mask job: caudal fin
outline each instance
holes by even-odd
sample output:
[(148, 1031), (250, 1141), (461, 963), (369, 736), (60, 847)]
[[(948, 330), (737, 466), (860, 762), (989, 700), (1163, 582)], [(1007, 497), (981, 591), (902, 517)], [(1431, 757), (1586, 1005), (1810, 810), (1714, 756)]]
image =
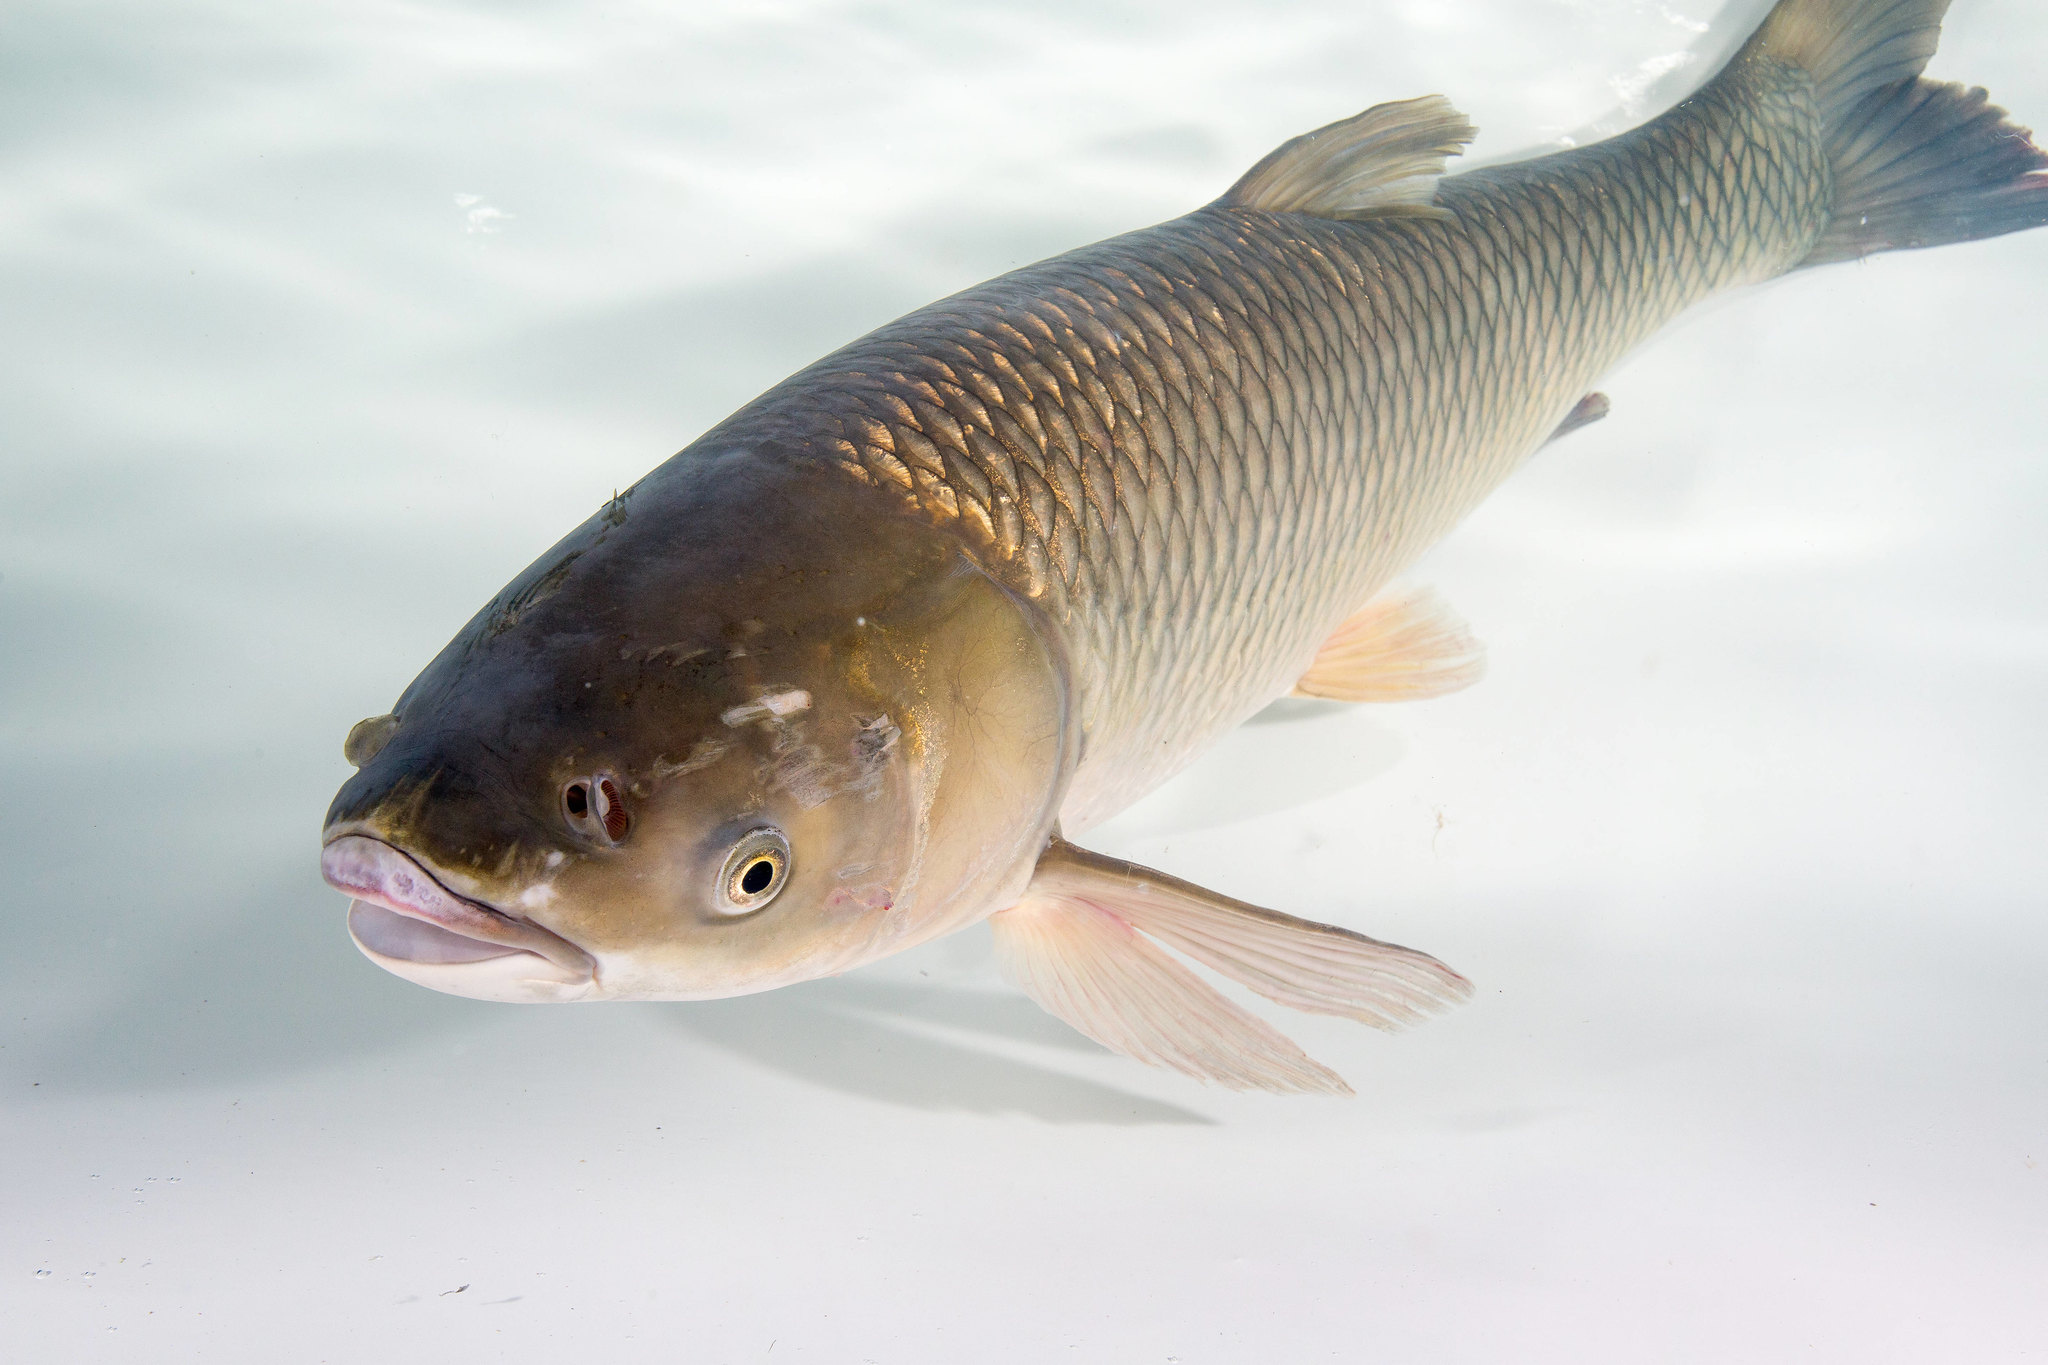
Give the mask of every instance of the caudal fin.
[(2048, 224), (2048, 156), (2033, 145), (2030, 131), (2012, 124), (1982, 89), (1925, 80), (1919, 74), (1934, 53), (1948, 0), (1781, 0), (1751, 40), (1750, 50), (1804, 67), (1813, 76), (1819, 97), (1824, 143), (1834, 180), (1833, 216), (1802, 266), (1854, 259), (1880, 252), (1933, 246), (1999, 235)]

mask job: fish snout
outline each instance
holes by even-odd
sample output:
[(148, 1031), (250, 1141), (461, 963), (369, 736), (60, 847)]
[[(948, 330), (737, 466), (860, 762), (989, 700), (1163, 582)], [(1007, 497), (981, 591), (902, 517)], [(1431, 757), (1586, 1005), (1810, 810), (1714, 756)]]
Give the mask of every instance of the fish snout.
[(453, 994), (507, 1001), (555, 1001), (581, 998), (595, 986), (596, 963), (588, 953), (552, 931), (451, 891), (415, 858), (371, 835), (347, 833), (331, 838), (322, 849), (322, 873), (327, 882), (350, 897), (349, 930), (357, 946), (372, 961), (403, 978)]

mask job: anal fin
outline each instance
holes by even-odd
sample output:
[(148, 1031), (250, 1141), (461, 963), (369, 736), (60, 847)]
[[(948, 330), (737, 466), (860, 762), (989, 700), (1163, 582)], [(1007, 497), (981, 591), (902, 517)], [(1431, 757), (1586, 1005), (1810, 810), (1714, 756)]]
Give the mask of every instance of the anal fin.
[(1415, 700), (1444, 695), (1475, 683), (1484, 675), (1484, 651), (1461, 620), (1429, 588), (1383, 592), (1338, 627), (1293, 689), (1293, 696), (1356, 702)]
[(1239, 902), (1132, 863), (1095, 854), (1055, 839), (1042, 856), (1024, 900), (990, 918), (998, 949), (1012, 975), (1035, 1001), (1113, 1051), (1235, 1089), (1350, 1094), (1345, 1082), (1263, 1021), (1231, 1002), (1164, 951), (1163, 944), (1279, 1003), (1307, 1011), (1343, 1015), (1385, 1028), (1415, 1021), (1470, 994), (1466, 980), (1426, 954)]
[(1545, 445), (1608, 416), (1611, 410), (1611, 402), (1603, 392), (1589, 392), (1577, 402), (1560, 424), (1546, 440)]

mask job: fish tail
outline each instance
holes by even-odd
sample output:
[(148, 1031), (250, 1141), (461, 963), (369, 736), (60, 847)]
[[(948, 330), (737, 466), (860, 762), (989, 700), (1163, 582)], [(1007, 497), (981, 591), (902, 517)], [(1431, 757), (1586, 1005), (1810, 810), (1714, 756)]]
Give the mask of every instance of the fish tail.
[(1830, 219), (1799, 268), (1876, 254), (1990, 237), (2048, 224), (2048, 157), (2032, 143), (2030, 131), (2012, 124), (1983, 89), (1923, 79), (1919, 74), (1935, 51), (1948, 0), (1780, 0), (1751, 39), (1745, 52), (1805, 68), (1815, 84), (1823, 145), (1833, 182)]

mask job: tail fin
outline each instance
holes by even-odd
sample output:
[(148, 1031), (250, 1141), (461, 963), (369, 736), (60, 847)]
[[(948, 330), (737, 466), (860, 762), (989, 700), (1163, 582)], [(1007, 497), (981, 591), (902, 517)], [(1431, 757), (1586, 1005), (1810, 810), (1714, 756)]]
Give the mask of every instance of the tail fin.
[(1805, 67), (1817, 84), (1826, 153), (1834, 176), (1833, 217), (1801, 266), (1811, 266), (1884, 252), (1984, 238), (2048, 224), (2048, 156), (2032, 144), (2030, 131), (2011, 124), (1983, 90), (1925, 80), (1919, 74), (1934, 52), (1948, 0), (1781, 0), (1750, 41), (1749, 51)]

